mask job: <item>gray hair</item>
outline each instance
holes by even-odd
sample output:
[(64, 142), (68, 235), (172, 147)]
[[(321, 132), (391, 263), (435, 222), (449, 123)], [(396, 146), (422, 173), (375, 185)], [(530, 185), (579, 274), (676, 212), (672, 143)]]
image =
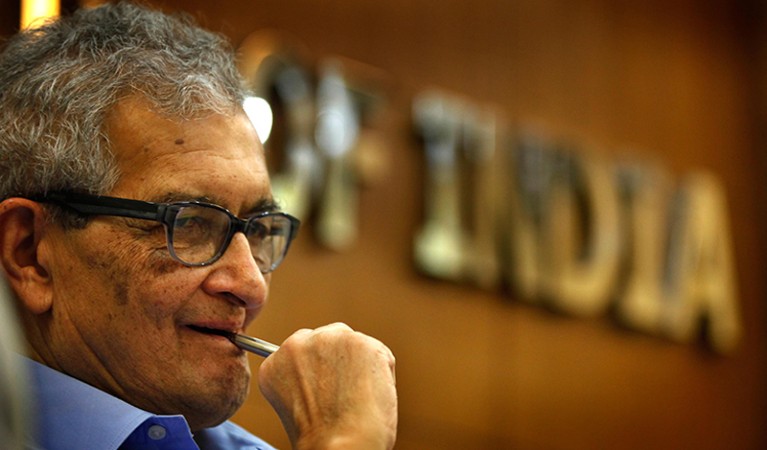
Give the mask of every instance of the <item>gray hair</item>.
[(234, 62), (234, 54), (226, 39), (200, 28), (188, 17), (172, 17), (128, 3), (119, 3), (92, 9), (82, 9), (69, 16), (20, 33), (9, 40), (0, 56), (0, 200), (13, 196), (32, 196), (58, 190), (69, 190), (100, 194), (106, 193), (114, 186), (119, 176), (104, 128), (105, 117), (122, 97), (138, 94), (150, 101), (156, 112), (170, 117), (193, 118), (215, 113), (230, 114), (241, 105), (244, 95), (243, 85)]

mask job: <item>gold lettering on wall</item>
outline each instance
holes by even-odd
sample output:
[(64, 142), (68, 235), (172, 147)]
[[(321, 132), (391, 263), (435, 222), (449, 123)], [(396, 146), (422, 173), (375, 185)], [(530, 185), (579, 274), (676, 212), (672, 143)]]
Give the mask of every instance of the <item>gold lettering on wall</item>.
[(548, 205), (544, 205), (547, 220), (542, 224), (538, 238), (544, 257), (540, 289), (543, 297), (548, 298), (557, 309), (573, 315), (586, 317), (604, 313), (611, 298), (619, 266), (620, 230), (618, 212), (618, 199), (609, 166), (600, 160), (580, 157), (570, 152), (561, 154), (561, 175), (552, 180)]
[(668, 299), (662, 325), (670, 336), (678, 341), (689, 342), (697, 336), (703, 316), (708, 319), (707, 337), (716, 350), (725, 351), (734, 348), (741, 334), (741, 326), (736, 298), (735, 273), (730, 231), (724, 190), (718, 180), (710, 173), (693, 173), (685, 179), (676, 195), (676, 209), (678, 215), (673, 222), (669, 244), (669, 277), (667, 285)]
[(725, 353), (735, 348), (742, 332), (737, 298), (734, 261), (724, 189), (714, 175), (695, 170), (676, 183), (660, 167), (647, 163), (613, 163), (569, 144), (565, 145), (540, 131), (500, 132), (509, 127), (498, 124), (497, 114), (482, 111), (465, 101), (438, 91), (425, 92), (414, 100), (414, 124), (422, 137), (426, 159), (424, 221), (413, 240), (416, 265), (427, 275), (447, 280), (470, 282), (488, 290), (499, 287), (501, 277), (526, 302), (552, 308), (569, 315), (587, 318), (614, 312), (619, 322), (633, 329), (679, 342), (692, 342), (702, 335), (714, 351)]
[[(510, 126), (499, 111), (438, 90), (428, 90), (413, 99), (413, 122), (422, 139), (425, 161), (423, 222), (414, 235), (414, 260), (421, 271), (436, 278), (473, 284), (489, 291), (509, 287), (523, 301), (584, 319), (612, 313), (621, 324), (642, 332), (680, 342), (692, 342), (702, 335), (714, 350), (725, 354), (736, 347), (742, 333), (725, 191), (713, 174), (695, 171), (676, 181), (659, 166), (648, 162), (614, 163), (540, 130)], [(314, 74), (301, 45), (282, 33), (253, 33), (242, 45), (241, 71), (255, 93), (269, 101), (277, 124), (267, 145), (275, 197), (296, 215), (305, 219), (317, 207), (316, 238), (327, 247), (344, 251), (357, 240), (358, 191), (368, 171), (359, 162), (364, 154), (372, 155), (379, 139), (369, 122), (381, 99), (376, 89), (383, 79), (376, 70), (342, 58), (324, 58)]]
[(435, 95), (425, 94), (414, 101), (414, 118), (423, 137), (427, 169), (424, 186), (424, 224), (415, 237), (414, 245), (415, 259), (420, 268), (429, 275), (445, 279), (458, 280), (463, 276), (466, 258), (464, 254), (465, 244), (461, 218), (461, 201), (460, 197), (458, 153), (461, 146), (459, 141), (463, 115), (461, 107), (457, 100)]
[(272, 30), (251, 33), (239, 47), (239, 69), (253, 94), (268, 103), (274, 118), (268, 142), (264, 142), (275, 200), (303, 221), (313, 215), (315, 236), (322, 245), (333, 250), (344, 251), (354, 245), (358, 237), (358, 212), (359, 190), (366, 184), (375, 182), (377, 174), (386, 163), (373, 122), (383, 96), (378, 87), (387, 79), (378, 69), (338, 56), (314, 61), (302, 44), (288, 34)]

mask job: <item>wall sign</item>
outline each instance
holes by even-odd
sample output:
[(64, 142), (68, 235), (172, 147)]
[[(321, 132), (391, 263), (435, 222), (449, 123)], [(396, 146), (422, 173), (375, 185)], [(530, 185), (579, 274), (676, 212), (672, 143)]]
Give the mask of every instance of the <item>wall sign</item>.
[(508, 129), (496, 116), (442, 92), (424, 92), (413, 101), (414, 124), (423, 139), (426, 163), (424, 221), (414, 240), (414, 256), (419, 269), (434, 277), (495, 289), (503, 283), (510, 285), (524, 301), (551, 307), (570, 315), (587, 318), (615, 311), (618, 321), (636, 330), (682, 342), (694, 342), (702, 332), (713, 350), (724, 354), (736, 348), (741, 332), (734, 263), (725, 194), (716, 176), (697, 170), (674, 182), (663, 168), (646, 163), (612, 163), (551, 138), (540, 132)]
[[(375, 159), (377, 137), (369, 128), (381, 99), (373, 82), (365, 83), (379, 76), (378, 70), (339, 57), (322, 59), (313, 70), (303, 46), (288, 35), (270, 30), (250, 34), (240, 47), (240, 71), (257, 97), (267, 99), (273, 112), (274, 124), (269, 142), (265, 144), (275, 197), (293, 214), (303, 219), (313, 213), (315, 235), (321, 244), (333, 250), (342, 251), (354, 246), (358, 233), (358, 191), (363, 178), (376, 170), (361, 162), (364, 158)], [(354, 72), (350, 78), (346, 72)]]
[[(710, 173), (695, 170), (675, 181), (662, 167), (645, 162), (611, 162), (536, 130), (510, 127), (493, 111), (439, 91), (426, 91), (412, 100), (414, 126), (422, 138), (425, 160), (423, 221), (414, 238), (414, 258), (419, 269), (432, 277), (475, 284), (480, 289), (500, 290), (502, 285), (512, 288), (523, 301), (559, 310), (566, 314), (585, 318), (612, 313), (629, 328), (681, 342), (693, 342), (702, 335), (714, 351), (725, 353), (735, 349), (742, 333), (726, 200), (722, 184)], [(311, 71), (302, 46), (288, 36), (272, 32), (253, 33), (242, 43), (240, 70), (257, 95), (270, 101), (275, 126), (267, 144), (274, 194), (291, 212), (304, 219), (315, 206), (315, 232), (320, 243), (339, 252), (352, 246), (357, 238), (357, 197), (362, 171), (356, 161), (376, 139), (369, 122), (381, 99), (369, 83), (360, 90), (360, 70), (347, 77), (349, 60), (325, 58)]]

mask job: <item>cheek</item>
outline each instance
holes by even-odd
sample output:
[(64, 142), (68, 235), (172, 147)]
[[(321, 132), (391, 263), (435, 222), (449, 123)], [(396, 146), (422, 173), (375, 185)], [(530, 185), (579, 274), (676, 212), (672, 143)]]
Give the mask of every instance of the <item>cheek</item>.
[(148, 262), (152, 260), (161, 260), (156, 250), (148, 249), (134, 238), (118, 235), (114, 235), (107, 239), (99, 247), (91, 249), (85, 256), (85, 264), (88, 270), (105, 280), (103, 285), (109, 286), (116, 305), (125, 306), (131, 302), (131, 289), (146, 286), (151, 280)]
[(99, 292), (98, 296), (111, 296), (115, 305), (119, 307), (126, 307), (136, 303), (144, 308), (155, 302), (163, 303), (165, 296), (158, 298), (147, 295), (158, 286), (158, 278), (171, 275), (177, 267), (184, 268), (168, 257), (163, 248), (151, 247), (132, 237), (117, 235), (103, 241), (99, 248), (92, 248), (84, 254), (82, 258), (84, 265), (90, 273), (102, 280), (99, 285), (108, 292)]
[(108, 283), (102, 283), (111, 287), (112, 296), (118, 306), (126, 306), (129, 302), (129, 291), (128, 272), (120, 267), (116, 264), (117, 260), (107, 255), (94, 255), (86, 260), (87, 269), (93, 273), (101, 275)]
[[(92, 282), (81, 283), (79, 295), (85, 298), (100, 298), (98, 308), (109, 313), (111, 324), (117, 325), (116, 321), (124, 323), (128, 328), (138, 326), (141, 322), (150, 324), (155, 328), (166, 326), (185, 305), (186, 299), (190, 298), (195, 285), (191, 270), (170, 258), (163, 240), (162, 245), (156, 243), (151, 239), (140, 239), (125, 233), (105, 234), (99, 239), (90, 239), (91, 246), (80, 246), (82, 251), (78, 252), (79, 266), (89, 273), (84, 275)], [(74, 271), (72, 279), (79, 274)]]
[(165, 275), (173, 273), (186, 268), (186, 267), (171, 258), (165, 246), (163, 250), (155, 252), (146, 259), (146, 270), (150, 273), (158, 275)]

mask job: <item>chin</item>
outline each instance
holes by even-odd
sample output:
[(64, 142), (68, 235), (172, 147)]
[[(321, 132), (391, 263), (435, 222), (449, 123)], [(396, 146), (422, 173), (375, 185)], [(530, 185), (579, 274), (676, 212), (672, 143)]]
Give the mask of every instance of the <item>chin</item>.
[(195, 393), (192, 398), (185, 398), (182, 412), (193, 431), (218, 425), (233, 416), (246, 400), (249, 393), (250, 383), (250, 372), (246, 371), (238, 376), (230, 374), (230, 377), (208, 384), (205, 392), (190, 387), (189, 392)]
[(182, 413), (185, 417), (190, 427), (193, 432), (202, 429), (217, 426), (232, 417), (242, 405), (247, 397), (248, 391), (246, 387), (239, 395), (232, 395), (231, 391), (228, 394), (228, 399), (224, 396), (210, 400), (206, 402), (201, 398), (195, 399), (193, 408), (189, 409), (186, 413)]

